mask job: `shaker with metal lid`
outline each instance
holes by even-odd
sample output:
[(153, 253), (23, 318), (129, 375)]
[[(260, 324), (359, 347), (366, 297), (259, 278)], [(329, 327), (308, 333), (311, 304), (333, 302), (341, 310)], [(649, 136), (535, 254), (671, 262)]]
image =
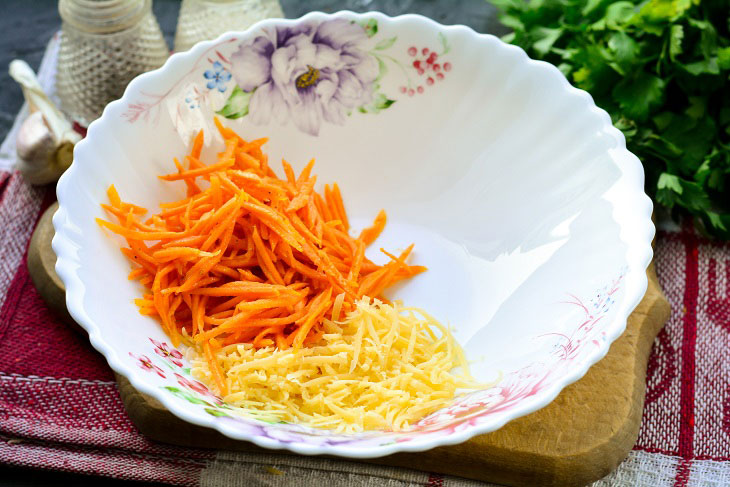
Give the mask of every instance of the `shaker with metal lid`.
[(61, 101), (61, 107), (71, 118), (85, 126), (100, 116), (107, 103), (121, 97), (127, 84), (139, 74), (160, 67), (168, 57), (169, 51), (157, 22), (151, 10), (151, 0), (59, 0), (59, 12), (63, 20), (61, 44), (59, 52), (57, 74), (57, 93)]
[(175, 51), (180, 52), (188, 50), (199, 41), (213, 39), (228, 31), (244, 30), (255, 23), (266, 18), (283, 17), (282, 9), (278, 0), (183, 0), (180, 10), (175, 39)]

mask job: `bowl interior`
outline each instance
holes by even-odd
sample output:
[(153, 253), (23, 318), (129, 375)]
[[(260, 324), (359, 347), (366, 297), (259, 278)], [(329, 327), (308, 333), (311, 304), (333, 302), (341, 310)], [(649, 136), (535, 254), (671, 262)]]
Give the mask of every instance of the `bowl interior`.
[[(325, 115), (329, 108), (295, 93), (288, 110), (265, 96), (248, 100), (248, 114), (221, 120), (246, 139), (270, 137), (265, 149), (277, 174), (283, 157), (299, 170), (313, 157), (319, 184), (338, 182), (355, 231), (369, 224), (382, 207), (389, 215), (385, 231), (367, 253), (376, 263), (384, 260), (377, 249), (397, 250), (415, 242), (412, 263), (426, 265), (430, 270), (389, 291), (389, 296), (423, 308), (450, 326), (472, 362), (472, 374), (486, 382), (502, 376), (497, 386), (462, 400), (419, 425), (421, 441), (429, 432), (457, 438), (456, 431), (482, 432), (547, 403), (565, 385), (580, 377), (622, 331), (628, 314), (643, 293), (651, 232), (638, 164), (608, 120), (587, 95), (571, 88), (556, 68), (527, 59), (523, 51), (462, 27), (445, 28), (415, 15), (391, 19), (378, 14), (311, 15), (297, 21), (270, 21), (243, 33), (230, 34), (171, 59), (163, 69), (134, 80), (121, 101), (111, 104), (77, 149), (75, 162), (58, 187), (62, 213), (54, 221), (61, 237), (54, 244), (67, 288), (76, 275), (79, 292), (68, 298), (72, 313), (87, 329), (113, 365), (147, 391), (179, 389), (166, 403), (175, 413), (199, 424), (225, 420), (186, 398), (185, 375), (159, 347), (166, 339), (156, 321), (139, 315), (133, 302), (141, 289), (126, 278), (130, 266), (119, 250), (121, 240), (99, 230), (95, 223), (108, 186), (114, 183), (123, 199), (155, 210), (160, 202), (183, 197), (185, 184), (162, 182), (155, 176), (175, 171), (172, 158), (185, 155), (192, 133), (202, 128), (207, 132), (203, 161), (222, 149), (211, 120), (217, 111), (240, 114), (243, 101), (235, 97), (236, 85), (249, 82), (256, 67), (243, 53), (250, 53), (256, 41), (282, 45), (280, 38), (297, 33), (340, 52), (337, 62), (354, 52), (377, 66), (377, 80), (360, 65), (351, 68), (361, 91), (340, 102), (341, 119)], [(219, 427), (228, 435), (255, 440), (264, 446), (282, 446), (285, 441), (239, 420)], [(344, 450), (328, 449), (311, 438), (327, 433), (289, 425), (269, 425), (270, 430), (307, 431), (295, 443), (342, 455)], [(413, 432), (393, 434), (357, 448), (387, 453), (381, 446), (418, 438)], [(327, 62), (315, 57), (297, 61), (289, 59), (289, 85), (302, 79), (295, 62)], [(348, 73), (334, 69), (343, 87)], [(212, 397), (207, 405), (222, 410)]]

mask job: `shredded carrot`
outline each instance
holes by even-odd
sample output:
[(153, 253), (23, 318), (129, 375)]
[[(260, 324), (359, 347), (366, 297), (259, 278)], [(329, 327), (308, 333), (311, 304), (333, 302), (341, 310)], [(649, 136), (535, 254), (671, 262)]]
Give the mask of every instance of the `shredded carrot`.
[(326, 186), (323, 195), (314, 190), (316, 179), (311, 173), (315, 160), (310, 161), (297, 178), (290, 164), (282, 160), (285, 179), (278, 178), (269, 166), (267, 157), (261, 150), (266, 138), (247, 142), (216, 120), (216, 125), (225, 142), (225, 149), (211, 165), (200, 161), (204, 138), (202, 131), (193, 138), (191, 152), (185, 158), (187, 169), (175, 158), (176, 172), (159, 177), (166, 181), (182, 181), (187, 193), (181, 200), (159, 204), (161, 211), (144, 220), (147, 209), (123, 201), (112, 184), (107, 191), (109, 204), (101, 205), (118, 223), (97, 219), (101, 226), (125, 238), (128, 246), (121, 249), (134, 265), (128, 279), (136, 279), (147, 288), (142, 298), (134, 300), (142, 314), (157, 317), (175, 346), (184, 338), (201, 346), (214, 380), (223, 392), (225, 386), (224, 374), (215, 356), (220, 347), (236, 343), (251, 343), (253, 347), (298, 348), (315, 344), (324, 334), (323, 320), (348, 311), (365, 295), (376, 299), (390, 285), (424, 271), (424, 267), (405, 264), (413, 245), (397, 256), (383, 251), (391, 260), (381, 267), (365, 257), (365, 249), (385, 228), (386, 216), (382, 210), (371, 225), (354, 238), (349, 235), (349, 222), (338, 185)]

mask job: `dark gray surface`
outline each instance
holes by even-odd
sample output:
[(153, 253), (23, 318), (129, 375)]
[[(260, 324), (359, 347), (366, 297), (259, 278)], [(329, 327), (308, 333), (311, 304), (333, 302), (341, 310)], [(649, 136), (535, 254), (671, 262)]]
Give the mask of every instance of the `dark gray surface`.
[[(49, 38), (61, 27), (56, 0), (1, 0), (2, 13), (0, 19), (0, 140), (5, 138), (23, 101), (21, 90), (8, 75), (7, 66), (12, 59), (23, 58), (37, 71)], [(286, 17), (295, 18), (314, 10), (329, 12), (347, 9), (359, 12), (378, 10), (390, 15), (406, 13), (416, 13), (424, 15), (444, 24), (465, 24), (480, 32), (499, 34), (506, 32), (496, 21), (494, 8), (483, 0), (352, 0), (348, 1), (334, 0), (281, 0)], [(134, 483), (73, 474), (12, 468), (0, 464), (0, 486), (34, 486), (39, 485), (90, 486), (103, 485), (107, 487), (138, 484)], [(172, 45), (179, 7), (179, 0), (154, 0), (153, 7), (168, 44)]]

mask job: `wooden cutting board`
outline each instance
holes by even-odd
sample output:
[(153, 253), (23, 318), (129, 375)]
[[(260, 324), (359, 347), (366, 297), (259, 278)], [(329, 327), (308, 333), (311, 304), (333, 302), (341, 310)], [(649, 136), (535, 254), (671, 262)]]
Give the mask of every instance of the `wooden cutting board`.
[[(476, 437), (464, 443), (417, 453), (401, 453), (368, 461), (374, 463), (424, 470), (514, 486), (581, 486), (602, 478), (618, 466), (636, 442), (643, 409), (646, 367), (654, 338), (669, 317), (670, 308), (661, 291), (652, 265), (648, 270), (649, 283), (646, 295), (628, 320), (627, 329), (621, 337), (613, 343), (606, 357), (592, 367), (581, 380), (565, 388), (553, 402), (541, 410), (511, 422), (495, 432)], [(135, 390), (124, 377), (117, 376), (120, 394), (130, 418), (143, 434), (157, 441), (185, 446), (246, 451), (263, 451), (250, 443), (230, 439), (213, 430), (189, 424), (171, 414), (158, 401)], [(57, 206), (53, 205), (41, 219), (32, 239), (28, 255), (29, 271), (36, 287), (52, 309), (72, 326), (77, 326), (65, 310), (62, 284), (54, 272), (55, 258), (50, 245), (53, 232), (51, 217)]]

